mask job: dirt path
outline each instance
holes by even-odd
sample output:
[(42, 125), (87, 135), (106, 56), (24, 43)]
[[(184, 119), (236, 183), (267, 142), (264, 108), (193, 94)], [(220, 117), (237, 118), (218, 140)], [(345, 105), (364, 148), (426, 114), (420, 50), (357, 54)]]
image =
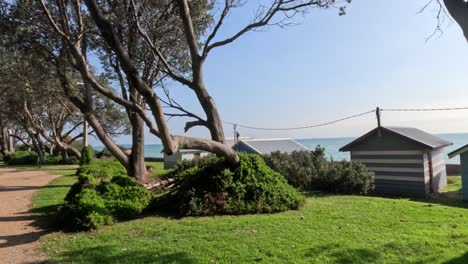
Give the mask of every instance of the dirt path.
[(41, 187), (46, 186), (48, 182), (57, 177), (41, 171), (18, 171), (14, 169), (2, 168), (0, 171), (0, 263), (39, 263), (44, 260), (35, 250), (37, 246), (39, 238), (47, 232), (37, 226), (35, 219), (30, 214), (31, 198)]

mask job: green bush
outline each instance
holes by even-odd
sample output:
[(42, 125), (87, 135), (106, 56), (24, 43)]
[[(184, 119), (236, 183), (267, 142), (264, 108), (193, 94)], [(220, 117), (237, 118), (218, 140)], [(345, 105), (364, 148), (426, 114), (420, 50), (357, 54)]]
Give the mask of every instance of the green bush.
[(46, 157), (45, 164), (48, 165), (54, 165), (61, 164), (62, 162), (62, 158), (61, 156), (57, 156), (47, 155)]
[(284, 211), (290, 209), (296, 209), (304, 202), (301, 194), (288, 184), (284, 177), (268, 167), (260, 156), (255, 155), (239, 154), (240, 162), (236, 168), (230, 168), (223, 158), (212, 156), (200, 159), (195, 166), (180, 168), (186, 164), (178, 165), (172, 173), (174, 177), (178, 179), (178, 184), (175, 192), (157, 199), (154, 206), (165, 207), (165, 209), (175, 209), (179, 213), (183, 215), (241, 214), (256, 213), (270, 213)]
[(266, 164), (276, 171), (284, 175), (290, 184), (295, 187), (304, 190), (317, 190), (334, 193), (351, 194), (367, 194), (369, 190), (373, 187), (374, 178), (374, 174), (366, 169), (364, 165), (355, 162), (347, 161), (335, 161), (327, 159), (323, 148), (319, 147), (312, 151), (297, 151), (289, 154), (277, 152), (264, 156)]
[(28, 151), (28, 147), (27, 146), (23, 144), (18, 144), (20, 145), (16, 145), (15, 150), (16, 151)]
[(148, 206), (151, 200), (151, 193), (128, 176), (113, 176), (110, 181), (105, 181), (96, 178), (88, 174), (81, 173), (78, 177), (78, 182), (73, 185), (70, 190), (65, 199), (66, 202), (64, 210), (62, 210), (63, 221), (68, 229), (87, 230), (96, 229), (104, 225), (108, 225), (120, 220), (125, 220), (133, 218), (142, 213)]
[(37, 153), (28, 151), (16, 151), (12, 153), (11, 153), (8, 161), (8, 165), (32, 165), (37, 163), (38, 157)]
[(82, 166), (77, 170), (77, 175), (86, 174), (98, 179), (103, 180), (109, 179), (114, 176), (123, 175), (127, 175), (126, 169), (118, 161), (114, 160), (93, 160), (90, 164)]
[(65, 160), (64, 164), (69, 165), (78, 165), (80, 161), (77, 157), (73, 156)]
[(87, 146), (85, 147), (83, 147), (81, 151), (81, 158), (79, 164), (81, 166), (88, 165), (95, 159), (94, 152), (92, 148), (93, 147)]

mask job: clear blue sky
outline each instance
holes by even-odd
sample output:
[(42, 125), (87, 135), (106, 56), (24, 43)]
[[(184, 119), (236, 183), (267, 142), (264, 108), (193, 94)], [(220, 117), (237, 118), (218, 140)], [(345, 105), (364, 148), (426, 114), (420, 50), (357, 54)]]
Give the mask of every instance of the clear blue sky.
[[(248, 125), (266, 127), (282, 127), (299, 126), (324, 122), (373, 109), (377, 106), (384, 108), (403, 108), (468, 106), (468, 46), (456, 22), (446, 20), (443, 26), (444, 34), (425, 42), (436, 26), (435, 6), (421, 14), (417, 14), (428, 0), (355, 0), (348, 6), (346, 15), (340, 17), (337, 10), (314, 10), (306, 16), (297, 18), (298, 25), (284, 29), (270, 28), (264, 32), (252, 32), (230, 45), (214, 50), (206, 63), (205, 72), (206, 83), (221, 112), (222, 119)], [(395, 113), (383, 112), (383, 125), (414, 126), (432, 133), (468, 132), (468, 110), (457, 112), (427, 113)], [(262, 132), (240, 128), (241, 136), (251, 136), (260, 138), (277, 137), (291, 137), (296, 138), (357, 136), (376, 126), (375, 116), (369, 115), (319, 129), (279, 132)], [(228, 19), (220, 37), (232, 34), (251, 18), (252, 10), (246, 6)], [(197, 112), (201, 112), (192, 94), (183, 87), (175, 85), (171, 88), (180, 102)], [(183, 134), (184, 121), (172, 119), (170, 125), (174, 134)], [(191, 130), (190, 135), (206, 137), (208, 133), (204, 128)], [(147, 144), (159, 143), (158, 139), (148, 134)], [(232, 136), (232, 126), (226, 125), (225, 130), (228, 137)], [(128, 136), (117, 139), (119, 143), (130, 143)]]

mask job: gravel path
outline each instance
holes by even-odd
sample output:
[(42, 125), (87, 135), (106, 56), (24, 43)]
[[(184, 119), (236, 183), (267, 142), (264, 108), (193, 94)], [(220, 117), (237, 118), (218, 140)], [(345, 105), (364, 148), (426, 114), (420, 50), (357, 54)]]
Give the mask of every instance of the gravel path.
[(36, 220), (30, 215), (31, 198), (40, 188), (46, 185), (53, 179), (57, 177), (41, 171), (18, 171), (14, 169), (2, 168), (0, 171), (0, 263), (39, 263), (44, 261), (44, 257), (37, 253), (35, 250), (38, 244), (38, 239), (47, 232), (40, 228)]

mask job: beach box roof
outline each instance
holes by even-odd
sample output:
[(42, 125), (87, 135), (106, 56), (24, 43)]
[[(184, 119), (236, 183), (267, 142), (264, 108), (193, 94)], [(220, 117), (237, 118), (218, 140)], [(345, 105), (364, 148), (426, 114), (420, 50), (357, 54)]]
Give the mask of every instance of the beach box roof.
[(374, 129), (341, 148), (340, 147), (340, 151), (349, 151), (359, 144), (365, 141), (369, 138), (380, 131), (379, 130), (380, 128), (381, 132), (388, 132), (408, 140), (419, 145), (423, 149), (429, 149), (431, 150), (447, 146), (452, 145), (452, 143), (448, 141), (423, 131), (416, 128), (408, 127), (385, 127), (381, 126)]
[(307, 147), (294, 140), (289, 138), (283, 139), (248, 139), (240, 140), (233, 148), (238, 151), (261, 155), (265, 154), (269, 154), (277, 151), (286, 153), (290, 153), (294, 151), (309, 150)]

